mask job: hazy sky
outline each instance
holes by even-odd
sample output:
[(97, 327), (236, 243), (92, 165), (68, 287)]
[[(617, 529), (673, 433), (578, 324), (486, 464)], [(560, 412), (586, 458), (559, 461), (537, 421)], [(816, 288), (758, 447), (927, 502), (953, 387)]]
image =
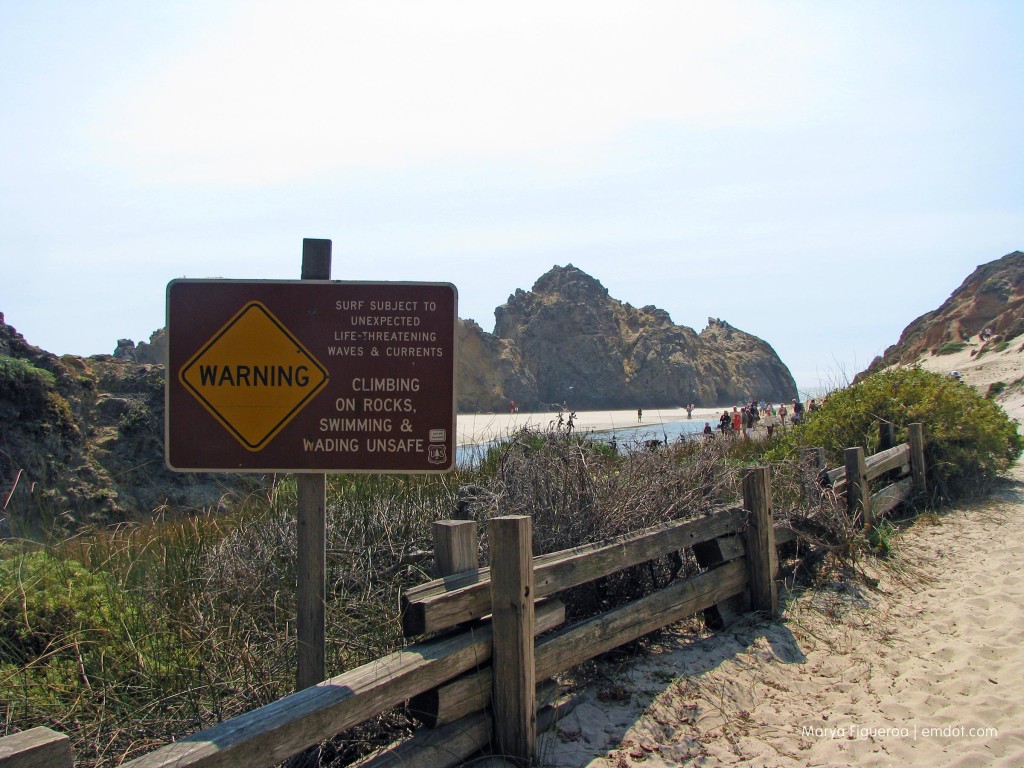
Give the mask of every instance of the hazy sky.
[(620, 301), (666, 309), (676, 323), (702, 330), (711, 315), (769, 341), (804, 389), (854, 376), (917, 316), (938, 306), (976, 268), (1024, 245), (1024, 2), (828, 2), (468, 2), (91, 1), (0, 0), (0, 313), (32, 343), (55, 353), (111, 353), (120, 337), (140, 341), (165, 324), (165, 284), (176, 277), (297, 279), (303, 236), (333, 239), (334, 279), (447, 281), (459, 287), (460, 314), (493, 331), (493, 309), (555, 265), (573, 264), (597, 278)]

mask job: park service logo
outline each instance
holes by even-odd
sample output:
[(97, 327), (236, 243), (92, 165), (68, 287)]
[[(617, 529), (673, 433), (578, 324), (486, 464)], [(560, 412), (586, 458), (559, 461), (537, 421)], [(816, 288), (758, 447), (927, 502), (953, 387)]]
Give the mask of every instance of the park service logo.
[(213, 338), (182, 367), (179, 373), (179, 380), (225, 428), (249, 451), (259, 451), (303, 409), (328, 382), (327, 371), (261, 302), (253, 301), (240, 310)]

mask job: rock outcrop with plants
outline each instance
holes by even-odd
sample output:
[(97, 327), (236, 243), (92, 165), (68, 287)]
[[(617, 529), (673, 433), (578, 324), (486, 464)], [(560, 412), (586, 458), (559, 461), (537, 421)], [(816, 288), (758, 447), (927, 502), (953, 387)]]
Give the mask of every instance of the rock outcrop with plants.
[(0, 535), (32, 533), (41, 528), (71, 530), (85, 524), (103, 524), (127, 519), (133, 515), (169, 509), (176, 512), (219, 506), (226, 497), (244, 492), (255, 481), (235, 475), (178, 474), (166, 469), (163, 458), (164, 366), (123, 360), (107, 355), (84, 358), (68, 355), (58, 357), (28, 343), (0, 314), (0, 504), (6, 502), (6, 509), (0, 512)]
[(1015, 251), (999, 259), (977, 267), (940, 307), (917, 318), (906, 327), (896, 344), (887, 348), (882, 356), (875, 358), (865, 373), (870, 373), (899, 364), (913, 364), (923, 356), (951, 354), (959, 351), (971, 340), (978, 342), (977, 355), (992, 349), (1002, 351), (1010, 341), (1024, 334), (1024, 252)]

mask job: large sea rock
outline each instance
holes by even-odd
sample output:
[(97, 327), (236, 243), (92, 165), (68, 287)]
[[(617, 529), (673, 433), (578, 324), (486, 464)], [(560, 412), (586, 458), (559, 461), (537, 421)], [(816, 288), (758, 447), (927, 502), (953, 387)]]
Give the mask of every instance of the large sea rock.
[[(475, 331), (480, 350), (494, 350), (494, 357), (481, 356), (460, 360), (460, 408), (467, 410), (498, 410), (513, 400), (531, 410), (565, 402), (574, 409), (609, 409), (647, 407), (675, 407), (692, 402), (699, 406), (727, 405), (754, 398), (779, 401), (796, 397), (796, 386), (791, 374), (768, 343), (721, 320), (709, 319), (708, 327), (698, 334), (691, 328), (674, 324), (666, 311), (653, 306), (638, 308), (614, 299), (599, 281), (574, 266), (555, 267), (538, 279), (530, 291), (518, 290), (497, 311), (494, 335)], [(484, 369), (496, 372), (481, 391), (471, 379)]]
[[(699, 406), (731, 405), (752, 398), (780, 401), (796, 397), (796, 386), (791, 374), (768, 343), (712, 317), (700, 335), (690, 328), (674, 324), (667, 312), (651, 305), (637, 308), (612, 298), (599, 281), (572, 265), (554, 267), (538, 279), (530, 291), (518, 289), (495, 312), (495, 333), (487, 333), (473, 320), (459, 320), (456, 335), (458, 408), (460, 412), (505, 411), (513, 401), (526, 410), (546, 409), (564, 402), (577, 409), (608, 409), (646, 407), (677, 407), (691, 402)], [(161, 363), (166, 355), (166, 337), (163, 328), (153, 333), (148, 343), (118, 340), (115, 358), (138, 363)]]

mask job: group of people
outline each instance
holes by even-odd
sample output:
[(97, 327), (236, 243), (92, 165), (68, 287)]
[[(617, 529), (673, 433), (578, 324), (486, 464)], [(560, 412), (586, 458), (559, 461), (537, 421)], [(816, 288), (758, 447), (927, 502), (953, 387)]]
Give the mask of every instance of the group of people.
[[(773, 435), (776, 416), (784, 428), (789, 417), (791, 425), (796, 425), (802, 422), (807, 412), (816, 411), (821, 405), (813, 397), (806, 406), (799, 399), (793, 399), (789, 409), (785, 403), (780, 403), (777, 409), (773, 404), (763, 402), (753, 401), (743, 406), (734, 406), (731, 413), (727, 408), (719, 418), (718, 429), (723, 435), (741, 436), (747, 440), (760, 421), (765, 418), (767, 422), (765, 426), (769, 438)], [(703, 432), (707, 436), (712, 437), (714, 433), (710, 422), (706, 422)]]
[[(761, 418), (761, 409), (758, 402), (754, 401), (742, 407), (734, 406), (731, 413), (726, 408), (719, 419), (718, 429), (724, 434), (731, 434), (737, 436), (741, 434), (746, 440)], [(704, 431), (705, 435), (713, 434), (710, 423), (706, 423)]]

